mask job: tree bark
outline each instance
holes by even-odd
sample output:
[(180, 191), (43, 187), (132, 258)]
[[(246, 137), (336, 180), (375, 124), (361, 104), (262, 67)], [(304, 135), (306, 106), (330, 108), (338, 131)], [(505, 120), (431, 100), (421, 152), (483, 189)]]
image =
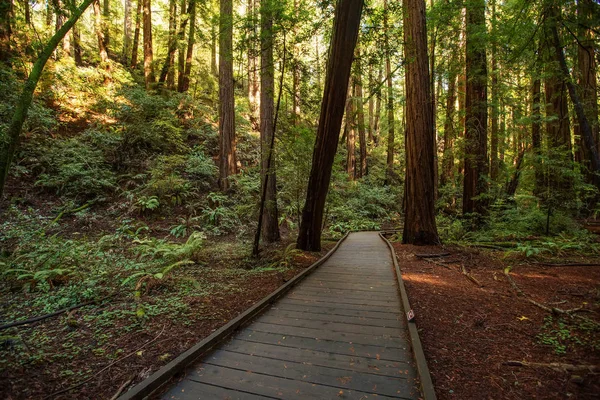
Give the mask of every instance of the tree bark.
[(179, 21), (180, 27), (178, 33), (178, 39), (176, 45), (178, 53), (178, 68), (177, 91), (182, 93), (183, 85), (183, 78), (185, 74), (185, 63), (186, 51), (184, 37), (185, 27), (184, 23), (187, 23), (188, 17), (183, 12), (186, 8), (186, 0), (181, 0), (180, 4), (180, 8), (181, 12), (179, 17)]
[(532, 147), (534, 156), (535, 184), (533, 192), (538, 197), (542, 192), (544, 183), (542, 165), (542, 152), (541, 129), (541, 122), (542, 118), (541, 113), (541, 81), (538, 75), (533, 79), (532, 92)]
[(393, 78), (391, 68), (391, 53), (388, 34), (388, 21), (387, 17), (388, 9), (388, 5), (387, 0), (384, 0), (384, 39), (386, 72), (387, 82), (387, 103), (388, 131), (387, 154), (386, 166), (385, 183), (387, 185), (391, 183), (393, 174), (394, 158), (395, 124), (394, 115), (394, 109)]
[(351, 70), (352, 60), (357, 39), (363, 5), (363, 0), (338, 0), (336, 7), (333, 31), (322, 104), (308, 185), (305, 205), (303, 210), (297, 243), (297, 247), (302, 250), (317, 251), (321, 250), (321, 232), (323, 220), (323, 213), (331, 175), (332, 167), (338, 143), (338, 139), (346, 101), (348, 85)]
[[(495, 42), (493, 42), (491, 46), (492, 57), (491, 66), (491, 113), (490, 162), (490, 178), (494, 183), (498, 178), (499, 170), (498, 147), (498, 130), (499, 126), (498, 109), (498, 76), (499, 72), (498, 69), (497, 54), (498, 50)], [(496, 0), (491, 2), (492, 8), (492, 31), (495, 31), (497, 23), (496, 6)]]
[(110, 38), (109, 22), (110, 20), (110, 0), (103, 0), (102, 24), (103, 35), (104, 39), (104, 47), (108, 53), (109, 52)]
[(465, 113), (465, 148), (464, 169), (463, 214), (476, 212), (482, 214), (485, 210), (485, 201), (479, 197), (486, 193), (487, 189), (486, 177), (488, 169), (487, 162), (487, 76), (485, 30), (485, 0), (474, 0), (468, 3), (466, 14), (466, 82)]
[[(177, 44), (178, 40), (177, 33), (177, 5), (176, 0), (169, 0), (169, 21), (168, 44), (168, 48), (167, 57), (163, 69), (164, 70), (166, 65), (166, 78), (163, 78), (163, 71), (160, 73), (159, 82), (166, 82), (166, 87), (170, 90), (174, 89), (175, 77), (175, 53), (177, 49)], [(183, 8), (180, 12), (183, 13)]]
[(93, 5), (94, 14), (95, 18), (95, 30), (97, 38), (99, 55), (102, 64), (105, 64), (108, 60), (108, 56), (107, 49), (105, 46), (106, 42), (104, 26), (103, 18), (101, 13), (100, 6), (100, 0), (96, 0)]
[(260, 104), (260, 87), (258, 69), (259, 71), (259, 64), (257, 54), (257, 40), (258, 36), (257, 32), (256, 13), (257, 15), (255, 0), (248, 0), (248, 16), (249, 20), (248, 47), (248, 95), (250, 111), (250, 119), (253, 129), (258, 130), (260, 129), (260, 114), (259, 110)]
[(24, 122), (33, 98), (33, 94), (40, 78), (44, 67), (58, 45), (82, 14), (90, 5), (95, 0), (84, 0), (80, 7), (74, 10), (71, 16), (54, 35), (45, 46), (33, 66), (30, 74), (25, 84), (19, 101), (16, 106), (11, 122), (6, 135), (6, 140), (0, 146), (0, 198), (2, 198), (9, 169), (11, 163), (17, 146)]
[(124, 65), (127, 65), (129, 55), (131, 51), (132, 42), (131, 31), (131, 27), (132, 23), (131, 16), (132, 0), (124, 0), (124, 6), (123, 29), (123, 52), (121, 58)]
[[(273, 24), (274, 4), (272, 0), (262, 0), (260, 5), (261, 45), (261, 60), (260, 79), (261, 83), (260, 98), (260, 130), (262, 163), (261, 164), (261, 182), (267, 182), (262, 228), (262, 239), (270, 244), (280, 239), (278, 220), (277, 198), (275, 157), (270, 152), (275, 150), (270, 148), (270, 144), (273, 139), (274, 131), (274, 74), (273, 51), (274, 40), (273, 35)], [(269, 164), (269, 157), (272, 158)], [(264, 178), (269, 175), (268, 179)]]
[[(380, 130), (381, 103), (382, 98), (381, 91), (381, 87), (379, 86), (376, 93), (373, 127), (374, 145), (377, 146), (379, 142), (380, 134), (379, 130)], [(383, 78), (383, 68), (379, 65), (378, 82), (382, 82)]]
[(135, 25), (134, 36), (132, 46), (131, 64), (131, 68), (136, 68), (137, 66), (138, 51), (139, 45), (139, 40), (141, 24), (142, 16), (142, 10), (143, 0), (137, 0), (136, 18)]
[(228, 190), (229, 186), (229, 176), (237, 172), (237, 166), (235, 150), (235, 119), (234, 96), (233, 63), (233, 7), (232, 0), (220, 0), (219, 33), (219, 127), (220, 157), (219, 168), (220, 174), (219, 183), (222, 191)]
[(436, 226), (435, 217), (434, 192), (435, 188), (434, 167), (434, 144), (433, 111), (431, 104), (431, 88), (429, 81), (427, 46), (427, 35), (425, 15), (425, 0), (403, 0), (404, 37), (406, 88), (406, 143), (405, 218), (403, 234), (403, 243), (420, 245), (439, 244), (439, 239)]
[(354, 100), (354, 106), (356, 110), (356, 118), (359, 140), (359, 168), (357, 168), (357, 178), (362, 178), (368, 174), (367, 157), (367, 144), (363, 105), (363, 92), (360, 71), (360, 61), (357, 61), (357, 74), (355, 79)]
[(195, 41), (196, 17), (196, 0), (190, 0), (190, 23), (188, 40), (187, 49), (185, 67), (182, 83), (181, 92), (187, 92), (189, 88), (190, 79)]
[(155, 82), (155, 77), (153, 61), (153, 53), (152, 30), (151, 0), (143, 0), (143, 38), (144, 60), (144, 76), (146, 89), (150, 89)]
[(346, 147), (347, 152), (346, 163), (346, 171), (349, 180), (354, 180), (356, 175), (355, 139), (355, 117), (353, 97), (352, 89), (350, 87), (346, 108), (345, 119), (346, 123), (345, 125)]
[(450, 66), (449, 78), (446, 105), (446, 109), (444, 125), (443, 147), (442, 170), (440, 178), (440, 186), (443, 186), (453, 181), (454, 158), (453, 145), (455, 137), (455, 123), (454, 123), (456, 96), (456, 87), (457, 75), (454, 67)]
[(72, 28), (73, 48), (73, 54), (76, 66), (82, 66), (83, 64), (82, 56), (81, 39), (81, 35), (79, 29), (78, 24), (74, 24)]

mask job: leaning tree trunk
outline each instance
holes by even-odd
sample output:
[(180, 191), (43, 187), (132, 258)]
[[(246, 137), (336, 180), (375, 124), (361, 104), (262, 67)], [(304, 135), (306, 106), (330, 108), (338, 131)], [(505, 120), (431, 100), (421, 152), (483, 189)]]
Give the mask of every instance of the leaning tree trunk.
[(338, 0), (336, 7), (332, 40), (331, 44), (322, 104), (307, 191), (297, 243), (297, 247), (302, 250), (317, 251), (321, 249), (321, 233), (325, 203), (331, 176), (332, 167), (338, 143), (339, 134), (343, 117), (354, 50), (358, 36), (358, 32), (363, 4), (363, 0)]
[(49, 41), (43, 49), (32, 68), (31, 72), (25, 84), (21, 95), (12, 117), (11, 123), (6, 133), (6, 141), (2, 142), (0, 149), (0, 198), (2, 198), (9, 168), (17, 146), (20, 134), (30, 106), (33, 99), (33, 95), (45, 65), (60, 42), (87, 8), (91, 5), (94, 0), (85, 0), (77, 9), (73, 10), (71, 17), (60, 28)]
[(464, 169), (463, 214), (476, 212), (482, 214), (485, 210), (485, 202), (480, 196), (488, 191), (486, 187), (487, 163), (487, 77), (485, 31), (485, 0), (474, 0), (468, 3), (466, 14), (466, 85), (465, 108), (465, 146)]
[(220, 0), (219, 35), (219, 132), (220, 152), (219, 171), (220, 173), (219, 182), (221, 190), (226, 191), (229, 187), (229, 176), (235, 174), (237, 170), (235, 151), (235, 120), (233, 66), (233, 4), (232, 0)]
[[(273, 32), (273, 11), (274, 3), (270, 0), (262, 0), (260, 8), (261, 38), (261, 60), (260, 79), (261, 83), (260, 98), (260, 131), (262, 164), (261, 165), (261, 181), (267, 184), (262, 227), (262, 236), (264, 241), (271, 243), (280, 240), (278, 219), (276, 179), (274, 154), (269, 153), (274, 150), (270, 146), (274, 133), (274, 95)], [(264, 178), (268, 175), (268, 179)]]
[(425, 5), (424, 0), (403, 0), (404, 17), (405, 57), (407, 61), (405, 68), (406, 80), (406, 143), (405, 218), (403, 234), (403, 243), (422, 245), (439, 244), (439, 239), (435, 219), (434, 192), (435, 188), (434, 165), (434, 144), (433, 111), (431, 104), (428, 64), (425, 12)]

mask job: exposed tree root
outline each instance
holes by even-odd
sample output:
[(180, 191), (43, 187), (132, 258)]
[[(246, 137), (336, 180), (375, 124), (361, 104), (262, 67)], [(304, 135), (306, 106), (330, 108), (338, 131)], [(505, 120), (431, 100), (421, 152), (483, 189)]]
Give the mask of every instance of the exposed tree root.
[(132, 382), (134, 377), (132, 376), (121, 385), (117, 391), (111, 398), (111, 400), (116, 400), (127, 386)]
[(461, 271), (464, 276), (480, 288), (484, 286), (476, 279), (470, 274), (467, 271), (464, 265), (462, 263), (461, 266)]
[(552, 363), (541, 363), (521, 361), (515, 361), (511, 360), (503, 363), (503, 365), (512, 366), (522, 367), (543, 368), (549, 368), (560, 371), (571, 372), (587, 372), (594, 373), (600, 371), (600, 366), (596, 365), (576, 365), (556, 362)]
[(443, 252), (445, 253), (429, 254), (415, 254), (416, 257), (421, 258), (438, 258), (445, 257), (451, 255), (451, 253), (447, 252)]

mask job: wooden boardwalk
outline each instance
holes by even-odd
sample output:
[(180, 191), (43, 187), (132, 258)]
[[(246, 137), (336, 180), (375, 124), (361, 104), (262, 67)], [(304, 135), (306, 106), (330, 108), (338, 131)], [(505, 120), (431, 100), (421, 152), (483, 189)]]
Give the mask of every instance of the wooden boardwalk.
[(187, 370), (184, 378), (163, 395), (162, 399), (347, 399), (391, 398), (414, 399), (421, 397), (418, 387), (417, 375), (393, 264), (388, 247), (376, 232), (359, 232), (350, 234), (337, 251), (321, 266), (252, 322)]

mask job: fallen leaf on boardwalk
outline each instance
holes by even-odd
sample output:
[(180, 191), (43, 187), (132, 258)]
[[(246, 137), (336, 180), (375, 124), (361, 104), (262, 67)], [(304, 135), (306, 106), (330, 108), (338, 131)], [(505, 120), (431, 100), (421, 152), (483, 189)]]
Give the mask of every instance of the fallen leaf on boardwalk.
[(380, 360), (380, 354), (376, 354), (376, 359), (379, 360)]
[(338, 393), (338, 397), (341, 396), (343, 396), (344, 393), (341, 389)]
[(352, 378), (350, 377), (344, 376), (346, 377), (343, 377), (337, 378), (338, 382), (339, 380), (341, 384), (346, 384), (351, 381)]

